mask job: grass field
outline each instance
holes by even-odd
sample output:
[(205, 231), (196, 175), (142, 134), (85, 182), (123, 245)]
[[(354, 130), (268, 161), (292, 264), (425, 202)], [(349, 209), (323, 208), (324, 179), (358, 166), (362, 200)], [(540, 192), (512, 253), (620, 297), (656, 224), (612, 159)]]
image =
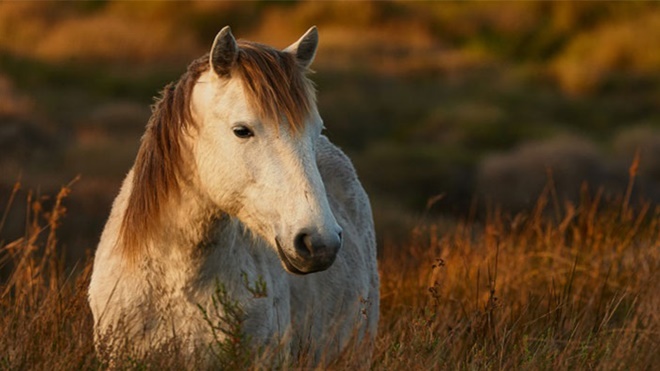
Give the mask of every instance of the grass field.
[[(349, 154), (371, 199), (377, 230), (382, 291), (381, 322), (370, 369), (658, 369), (660, 364), (660, 168), (660, 4), (652, 2), (412, 2), (408, 1), (302, 2), (128, 2), (107, 0), (88, 2), (0, 2), (0, 369), (104, 369), (93, 348), (92, 321), (86, 297), (93, 251), (120, 183), (134, 160), (153, 98), (165, 84), (178, 78), (190, 61), (207, 51), (217, 31), (228, 23), (237, 37), (285, 47), (315, 23), (321, 40), (312, 78), (318, 86), (318, 104), (330, 139)], [(244, 348), (239, 335), (233, 344), (218, 344), (225, 368), (254, 368), (277, 365), (276, 358)], [(113, 366), (129, 369), (177, 369), (197, 366), (179, 357), (174, 345), (139, 361), (126, 352)], [(358, 351), (333, 363), (333, 369), (366, 368)], [(282, 365), (282, 369), (301, 367), (300, 361)]]
[[(552, 187), (547, 187), (533, 210), (510, 217), (498, 212), (491, 213), (486, 222), (422, 223), (412, 230), (406, 244), (384, 244), (380, 255), (381, 297), (381, 320), (372, 363), (365, 366), (362, 352), (348, 353), (331, 365), (331, 369), (369, 368), (379, 370), (406, 369), (653, 369), (660, 361), (660, 208), (642, 202), (633, 208), (627, 197), (609, 201), (585, 191), (578, 206), (556, 199)], [(63, 267), (56, 229), (66, 221), (66, 197), (71, 190), (65, 186), (45, 210), (37, 197), (26, 200), (31, 207), (24, 238), (1, 244), (0, 261), (8, 275), (0, 289), (0, 369), (100, 369), (107, 367), (94, 352), (91, 315), (85, 297), (91, 266), (89, 262), (67, 271)], [(242, 344), (238, 334), (230, 344), (222, 344), (222, 363), (227, 369), (271, 367), (295, 369), (300, 365), (293, 361), (281, 365), (273, 356), (256, 354)], [(170, 369), (195, 368), (196, 364), (179, 357), (176, 346), (153, 353), (145, 359), (134, 359), (127, 351), (112, 366), (130, 369)]]

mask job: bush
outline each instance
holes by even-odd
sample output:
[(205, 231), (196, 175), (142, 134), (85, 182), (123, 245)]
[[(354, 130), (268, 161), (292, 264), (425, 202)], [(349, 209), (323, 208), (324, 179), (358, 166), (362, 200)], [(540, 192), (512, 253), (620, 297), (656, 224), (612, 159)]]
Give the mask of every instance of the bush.
[(477, 171), (477, 192), (490, 203), (515, 213), (531, 207), (550, 180), (560, 199), (575, 202), (579, 199), (580, 186), (584, 182), (597, 186), (604, 183), (606, 176), (604, 162), (596, 146), (586, 139), (572, 136), (559, 136), (546, 141), (526, 143), (506, 153), (492, 155), (485, 158), (480, 164)]

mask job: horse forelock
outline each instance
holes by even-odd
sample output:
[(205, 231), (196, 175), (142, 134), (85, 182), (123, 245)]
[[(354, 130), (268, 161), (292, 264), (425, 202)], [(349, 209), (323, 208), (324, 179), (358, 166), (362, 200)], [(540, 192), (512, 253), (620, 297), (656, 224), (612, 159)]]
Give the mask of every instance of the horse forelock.
[(241, 40), (238, 44), (239, 48), (236, 70), (243, 83), (250, 106), (254, 109), (262, 122), (274, 125), (287, 125), (293, 132), (301, 132), (307, 119), (310, 115), (314, 104), (315, 94), (313, 83), (306, 77), (305, 72), (298, 64), (294, 55), (288, 52), (280, 51), (265, 45)]
[[(192, 117), (190, 101), (193, 89), (200, 75), (209, 69), (208, 54), (192, 62), (183, 76), (175, 83), (166, 86), (152, 108), (152, 114), (142, 139), (133, 170), (132, 188), (120, 230), (120, 244), (129, 260), (134, 261), (160, 227), (163, 207), (179, 193), (180, 182), (185, 170), (182, 133), (195, 123)], [(239, 52), (236, 64), (231, 72), (232, 77), (241, 78), (249, 104), (265, 124), (286, 125), (294, 132), (301, 131), (313, 108), (315, 96), (314, 87), (292, 54), (274, 49), (264, 45), (239, 40)]]

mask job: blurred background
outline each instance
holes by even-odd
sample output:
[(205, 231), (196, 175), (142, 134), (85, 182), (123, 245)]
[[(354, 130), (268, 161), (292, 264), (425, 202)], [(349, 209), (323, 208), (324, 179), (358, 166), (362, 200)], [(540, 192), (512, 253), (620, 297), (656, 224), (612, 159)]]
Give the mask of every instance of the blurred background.
[[(611, 198), (626, 191), (635, 152), (640, 155), (632, 198), (660, 201), (660, 4), (652, 2), (458, 2), (240, 2), (136, 2), (92, 1), (84, 2), (0, 2), (0, 213), (0, 236), (7, 242), (19, 237), (29, 221), (27, 195), (48, 201), (61, 187), (80, 175), (66, 204), (69, 212), (57, 233), (71, 264), (94, 248), (121, 182), (131, 166), (154, 98), (166, 83), (178, 79), (188, 63), (208, 50), (217, 31), (230, 24), (235, 36), (285, 48), (313, 25), (320, 27), (320, 48), (314, 64), (320, 110), (327, 128), (326, 134), (350, 155), (372, 200), (380, 243), (409, 236), (411, 227), (429, 219), (451, 222), (459, 218), (479, 218), (494, 207), (509, 215), (531, 208), (546, 184), (552, 184), (560, 203), (578, 199), (582, 185)], [(22, 188), (9, 207), (10, 196), (17, 181)]]

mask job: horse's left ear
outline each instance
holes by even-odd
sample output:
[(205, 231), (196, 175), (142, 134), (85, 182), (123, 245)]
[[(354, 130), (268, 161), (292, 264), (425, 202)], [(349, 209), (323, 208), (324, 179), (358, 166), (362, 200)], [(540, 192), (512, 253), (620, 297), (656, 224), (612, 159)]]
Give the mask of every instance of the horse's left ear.
[(312, 64), (318, 47), (318, 32), (316, 26), (312, 26), (300, 39), (285, 49), (284, 51), (294, 54), (299, 65), (306, 69)]

